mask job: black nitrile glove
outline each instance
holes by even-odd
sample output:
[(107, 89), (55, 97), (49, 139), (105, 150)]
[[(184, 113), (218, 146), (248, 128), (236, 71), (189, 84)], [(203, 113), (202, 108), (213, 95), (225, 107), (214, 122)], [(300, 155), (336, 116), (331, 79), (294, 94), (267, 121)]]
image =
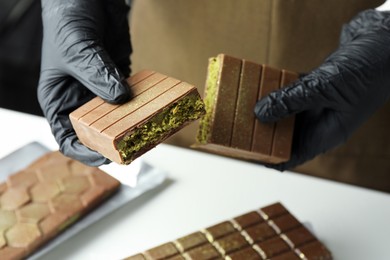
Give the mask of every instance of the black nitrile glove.
[(266, 165), (279, 170), (283, 170), (291, 168), (303, 163), (328, 150), (346, 141), (353, 132), (389, 99), (390, 89), (390, 12), (383, 12), (368, 10), (359, 14), (348, 24), (343, 27), (339, 48), (325, 60), (321, 66), (280, 91), (273, 92), (268, 96), (258, 101), (255, 108), (255, 113), (262, 122), (272, 122), (291, 115), (296, 114), (296, 120), (291, 158), (288, 162), (275, 165)]
[(130, 73), (130, 60), (131, 48), (128, 21), (127, 17), (129, 9), (124, 0), (42, 0), (42, 14), (44, 30), (41, 71), (38, 93), (38, 97), (42, 110), (50, 125), (54, 136), (59, 145), (60, 151), (67, 156), (78, 160), (88, 165), (97, 166), (111, 162), (100, 154), (87, 148), (80, 143), (73, 129), (68, 114), (97, 95), (109, 103), (121, 103), (127, 101), (131, 95), (125, 79)]

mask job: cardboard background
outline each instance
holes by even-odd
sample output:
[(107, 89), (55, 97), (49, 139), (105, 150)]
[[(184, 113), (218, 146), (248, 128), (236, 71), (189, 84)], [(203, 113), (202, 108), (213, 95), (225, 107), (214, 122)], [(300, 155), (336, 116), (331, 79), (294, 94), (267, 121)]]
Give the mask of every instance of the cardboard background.
[[(337, 46), (342, 25), (347, 22), (360, 11), (379, 6), (384, 0), (331, 0), (327, 1), (315, 0), (245, 0), (241, 1), (225, 0), (187, 0), (183, 1), (173, 0), (133, 0), (130, 26), (134, 52), (131, 56), (133, 73), (143, 69), (152, 69), (195, 85), (203, 96), (208, 58), (223, 53), (260, 63), (299, 72), (307, 72), (319, 65)], [(296, 169), (296, 171), (377, 189), (390, 191), (390, 181), (383, 181), (390, 170), (390, 138), (387, 133), (390, 132), (390, 123), (384, 122), (383, 117), (390, 113), (390, 105), (387, 105), (377, 113), (362, 127), (356, 132), (348, 142), (335, 150), (317, 158)], [(166, 141), (172, 144), (187, 147), (195, 142), (195, 137), (198, 124), (194, 123)]]

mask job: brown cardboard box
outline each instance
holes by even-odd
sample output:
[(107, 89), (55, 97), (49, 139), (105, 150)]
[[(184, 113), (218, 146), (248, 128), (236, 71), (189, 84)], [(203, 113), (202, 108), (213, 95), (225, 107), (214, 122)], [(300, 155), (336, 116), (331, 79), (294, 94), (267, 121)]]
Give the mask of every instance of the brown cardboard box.
[[(134, 0), (131, 15), (131, 33), (134, 52), (132, 56), (132, 71), (136, 72), (142, 69), (152, 69), (188, 82), (198, 87), (200, 93), (203, 94), (208, 58), (223, 53), (260, 63), (299, 72), (307, 72), (319, 65), (337, 46), (342, 25), (347, 22), (360, 11), (379, 6), (385, 0), (331, 0), (327, 1), (317, 0), (244, 0), (240, 1), (228, 0), (187, 0), (183, 1), (173, 0)], [(390, 132), (390, 123), (385, 123), (378, 118), (390, 113), (390, 105), (383, 112), (379, 112), (362, 127), (345, 145), (298, 168), (299, 171), (370, 187), (390, 190), (390, 182), (375, 182), (374, 174), (380, 177), (390, 171), (390, 137), (386, 133)], [(187, 147), (194, 143), (197, 125), (196, 123), (170, 138), (167, 142), (173, 144)], [(363, 172), (374, 168), (378, 170), (368, 178)], [(362, 179), (356, 177), (356, 172), (361, 172)], [(371, 136), (369, 143), (364, 136)], [(343, 161), (337, 160), (341, 153)]]
[[(227, 0), (188, 0), (184, 1), (170, 0), (134, 0), (131, 17), (131, 33), (134, 52), (131, 58), (132, 62), (132, 71), (136, 72), (142, 69), (151, 69), (194, 84), (202, 94), (206, 77), (208, 58), (223, 53), (260, 63), (268, 64), (275, 67), (300, 72), (308, 71), (319, 65), (328, 54), (336, 48), (342, 24), (348, 21), (361, 10), (378, 5), (382, 0), (367, 1), (363, 0), (330, 0), (325, 2), (321, 0), (245, 0), (241, 1)], [(186, 147), (194, 142), (196, 124), (171, 138), (169, 142)]]

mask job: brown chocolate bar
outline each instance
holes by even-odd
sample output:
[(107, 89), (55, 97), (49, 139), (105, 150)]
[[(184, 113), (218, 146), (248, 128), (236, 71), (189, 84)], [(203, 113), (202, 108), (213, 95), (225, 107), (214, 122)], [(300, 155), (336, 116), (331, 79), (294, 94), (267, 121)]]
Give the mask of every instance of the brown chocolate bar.
[(294, 117), (287, 118), (275, 123), (262, 123), (254, 116), (254, 109), (256, 101), (273, 91), (279, 89), (297, 79), (298, 75), (289, 71), (276, 69), (266, 65), (262, 65), (229, 56), (221, 53), (218, 57), (210, 58), (206, 83), (204, 100), (206, 107), (206, 115), (201, 119), (197, 137), (197, 143), (192, 147), (218, 154), (241, 159), (271, 163), (277, 163), (288, 161), (290, 157), (294, 122)]
[(120, 183), (109, 175), (97, 168), (84, 165), (77, 161), (67, 158), (59, 152), (51, 152), (41, 157), (26, 168), (9, 176), (5, 183), (0, 184), (0, 231), (0, 259), (24, 259), (41, 246), (57, 235), (103, 201), (107, 196), (112, 194), (120, 187)]
[(129, 78), (128, 82), (133, 96), (129, 102), (121, 105), (115, 105), (104, 102), (101, 98), (96, 97), (71, 113), (70, 119), (80, 141), (88, 147), (100, 153), (111, 160), (121, 164), (128, 164), (172, 135), (191, 122), (201, 117), (205, 112), (203, 103), (196, 88), (189, 84), (156, 72), (146, 70), (138, 73)]
[(217, 224), (153, 248), (125, 259), (129, 260), (148, 259), (146, 260), (168, 259), (213, 259), (240, 260), (244, 259), (299, 260), (307, 260), (314, 259), (331, 260), (332, 256), (329, 250), (305, 227), (280, 203), (276, 203)]

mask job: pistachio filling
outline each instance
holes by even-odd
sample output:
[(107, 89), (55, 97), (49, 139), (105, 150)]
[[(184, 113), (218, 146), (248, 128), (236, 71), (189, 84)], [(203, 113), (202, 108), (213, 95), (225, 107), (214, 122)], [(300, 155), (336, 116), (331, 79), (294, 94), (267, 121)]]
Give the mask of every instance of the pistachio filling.
[(124, 164), (129, 164), (133, 159), (134, 155), (145, 147), (147, 147), (156, 142), (163, 139), (165, 137), (172, 131), (183, 125), (184, 123), (198, 119), (205, 113), (204, 104), (198, 95), (191, 94), (178, 101), (166, 108), (161, 112), (157, 114), (146, 123), (140, 126), (130, 133), (124, 136), (117, 144), (117, 148)]
[(74, 223), (80, 218), (80, 214), (77, 214), (71, 217), (59, 226), (58, 230), (61, 231), (65, 229)]
[(200, 121), (197, 137), (197, 141), (200, 143), (207, 143), (214, 108), (216, 99), (219, 71), (220, 63), (218, 58), (214, 57), (209, 60), (208, 69), (208, 77), (207, 75), (205, 94), (204, 100), (206, 113), (204, 117)]

